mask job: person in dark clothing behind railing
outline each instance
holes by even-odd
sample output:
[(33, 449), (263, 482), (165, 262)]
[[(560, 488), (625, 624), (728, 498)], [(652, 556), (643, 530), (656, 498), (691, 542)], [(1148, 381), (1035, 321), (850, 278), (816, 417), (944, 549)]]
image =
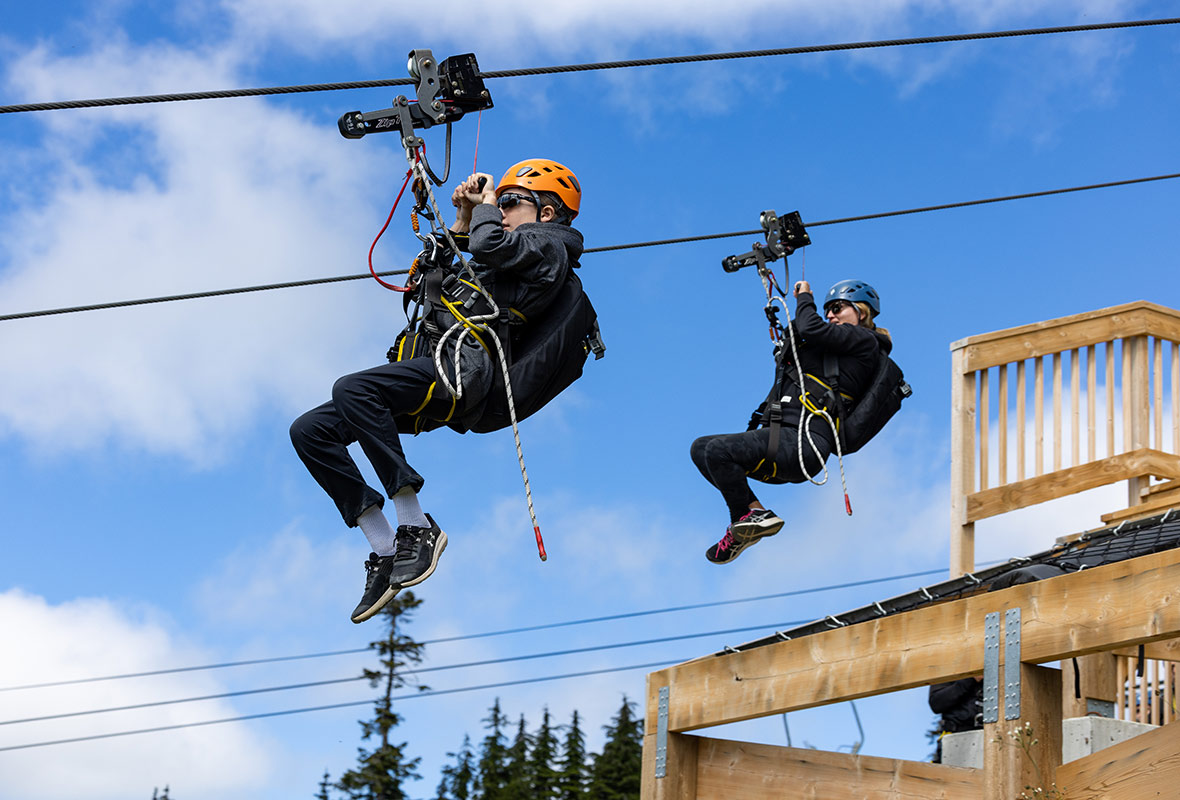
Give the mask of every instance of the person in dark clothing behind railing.
[(941, 715), (938, 730), (939, 738), (933, 762), (941, 764), (942, 738), (946, 734), (980, 729), (983, 727), (982, 716), (982, 677), (975, 676), (929, 686), (928, 704), (932, 712)]

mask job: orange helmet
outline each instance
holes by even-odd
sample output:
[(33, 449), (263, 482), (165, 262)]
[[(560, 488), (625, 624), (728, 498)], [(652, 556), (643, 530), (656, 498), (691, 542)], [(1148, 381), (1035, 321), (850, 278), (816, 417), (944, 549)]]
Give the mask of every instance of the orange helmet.
[(534, 192), (547, 191), (556, 194), (571, 213), (571, 219), (578, 214), (581, 194), (580, 184), (574, 174), (562, 164), (549, 159), (537, 158), (522, 161), (514, 165), (507, 170), (496, 188), (496, 196), (511, 187), (518, 187)]

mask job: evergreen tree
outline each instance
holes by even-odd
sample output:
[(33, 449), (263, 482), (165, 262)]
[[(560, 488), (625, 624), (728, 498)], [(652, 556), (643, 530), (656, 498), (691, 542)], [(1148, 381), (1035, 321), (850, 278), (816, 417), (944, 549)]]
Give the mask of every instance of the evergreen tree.
[(557, 756), (558, 743), (550, 719), (550, 714), (547, 707), (543, 711), (542, 723), (532, 738), (532, 751), (529, 760), (529, 771), (532, 781), (532, 790), (529, 796), (533, 800), (554, 800), (557, 796), (558, 774), (554, 766)]
[(556, 797), (560, 800), (584, 800), (586, 793), (587, 776), (585, 736), (581, 729), (578, 711), (574, 709), (571, 722), (567, 727), (559, 763)]
[(604, 727), (607, 734), (602, 753), (595, 757), (592, 769), (588, 795), (589, 800), (638, 800), (640, 795), (643, 725), (642, 719), (634, 716), (634, 704), (624, 696), (621, 708), (610, 724)]
[(447, 753), (448, 757), (455, 758), (455, 765), (442, 767), (442, 777), (437, 792), (436, 800), (472, 800), (476, 797), (477, 785), (477, 777), (475, 759), (469, 735), (465, 735), (462, 746), (457, 753)]
[(329, 777), (329, 772), (325, 768), (325, 772), (319, 785), (319, 792), (314, 796), (315, 800), (331, 800), (328, 792), (331, 787), (331, 783)]
[[(395, 744), (390, 741), (390, 732), (402, 719), (393, 711), (393, 691), (407, 685), (402, 669), (421, 662), (423, 646), (399, 631), (399, 622), (404, 625), (422, 601), (411, 592), (402, 592), (379, 612), (388, 623), (388, 636), (369, 644), (380, 656), (381, 670), (364, 669), (363, 673), (373, 688), (382, 687), (382, 694), (376, 701), (373, 719), (361, 722), (363, 740), (376, 739), (378, 744), (371, 751), (358, 747), (358, 768), (345, 772), (335, 786), (351, 800), (408, 800), (402, 784), (406, 780), (419, 777), (416, 771), (420, 758), (408, 759), (404, 753), (405, 743)], [(419, 690), (426, 690), (425, 686), (418, 685)]]
[(531, 798), (532, 777), (529, 757), (532, 746), (532, 740), (526, 729), (526, 722), (523, 713), (519, 720), (517, 732), (507, 754), (507, 771), (506, 796), (515, 800), (519, 798)]
[(507, 769), (507, 740), (503, 731), (507, 724), (507, 720), (501, 710), (499, 699), (497, 697), (488, 717), (483, 720), (488, 733), (482, 741), (478, 768), (479, 800), (516, 800), (505, 792), (508, 780)]
[(171, 800), (169, 793), (169, 788), (166, 784), (163, 791), (163, 794), (159, 794), (158, 786), (153, 789), (153, 800)]

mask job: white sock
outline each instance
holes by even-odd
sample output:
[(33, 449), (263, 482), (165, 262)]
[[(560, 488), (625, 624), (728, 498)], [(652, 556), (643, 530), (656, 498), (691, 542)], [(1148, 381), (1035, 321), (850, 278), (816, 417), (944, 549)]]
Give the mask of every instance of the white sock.
[(419, 527), (429, 527), (430, 523), (426, 518), (419, 503), (416, 493), (411, 487), (405, 487), (396, 493), (392, 498), (399, 526), (404, 525)]
[(378, 556), (385, 556), (392, 555), (395, 550), (395, 532), (380, 507), (376, 505), (372, 505), (363, 512), (357, 519), (357, 523), (368, 540), (371, 548)]

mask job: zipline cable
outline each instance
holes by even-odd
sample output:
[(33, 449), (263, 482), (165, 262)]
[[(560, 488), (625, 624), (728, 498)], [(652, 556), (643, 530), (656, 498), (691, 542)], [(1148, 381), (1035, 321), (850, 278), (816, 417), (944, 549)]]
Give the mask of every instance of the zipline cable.
[[(1170, 25), (1180, 23), (1180, 17), (1117, 22), (905, 38), (694, 55), (601, 62), (481, 72), (479, 78), (508, 78), (652, 66), (656, 66), (790, 55), (796, 55), (1007, 38)], [(0, 113), (14, 113), (229, 98), (413, 85), (416, 79), (408, 78), (197, 92), (36, 103), (0, 106)]]
[[(366, 705), (373, 703), (374, 699), (364, 700), (262, 713), (221, 719), (99, 734), (15, 745), (0, 746), (0, 752), (95, 740), (244, 721)], [(654, 669), (681, 663), (687, 659), (679, 659), (570, 673), (440, 690), (427, 691), (391, 697), (391, 700), (405, 700), (560, 680), (641, 669)]]
[[(670, 607), (564, 621), (531, 626), (459, 635), (423, 641), (422, 646), (461, 641), (593, 623), (730, 605), (818, 593), (918, 577), (924, 577), (945, 572), (945, 567), (925, 571), (866, 579), (858, 581), (735, 599)], [(371, 652), (372, 648), (364, 647), (296, 655), (272, 657), (121, 674), (0, 687), (0, 692), (46, 688), (87, 683), (255, 665)]]
[[(373, 278), (371, 273), (358, 274), (192, 293), (16, 313), (0, 315), (0, 322), (31, 318), (162, 303), (350, 281)], [(1180, 178), (1180, 172), (1147, 177), (995, 197), (804, 223), (808, 227), (817, 227), (989, 204)], [(585, 248), (584, 253), (598, 253), (738, 237), (763, 234), (760, 229)], [(374, 273), (379, 276), (406, 275), (409, 270), (395, 270)]]
[[(678, 641), (762, 630), (773, 630), (779, 626), (803, 625), (812, 620), (793, 621), (665, 637), (621, 643), (617, 643), (453, 664), (403, 669), (401, 674), (415, 674), (495, 665), (528, 660), (533, 660)], [(233, 691), (215, 694), (158, 701), (152, 701), (128, 705), (53, 714), (24, 718), (0, 720), (1, 726), (68, 718), (227, 698), (332, 685), (370, 679), (366, 674), (341, 678)]]

